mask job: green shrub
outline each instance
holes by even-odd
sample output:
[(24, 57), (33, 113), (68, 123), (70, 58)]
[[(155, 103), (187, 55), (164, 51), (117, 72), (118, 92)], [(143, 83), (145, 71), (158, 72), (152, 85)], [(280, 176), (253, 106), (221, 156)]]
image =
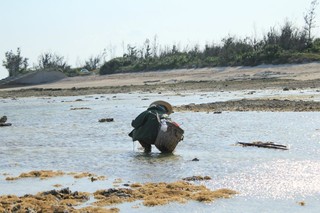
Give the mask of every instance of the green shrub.
[(130, 59), (129, 61), (128, 58), (124, 57), (119, 57), (117, 58), (111, 59), (111, 60), (103, 64), (100, 69), (100, 74), (102, 75), (109, 74), (113, 74), (122, 70), (123, 68), (123, 67), (131, 65)]

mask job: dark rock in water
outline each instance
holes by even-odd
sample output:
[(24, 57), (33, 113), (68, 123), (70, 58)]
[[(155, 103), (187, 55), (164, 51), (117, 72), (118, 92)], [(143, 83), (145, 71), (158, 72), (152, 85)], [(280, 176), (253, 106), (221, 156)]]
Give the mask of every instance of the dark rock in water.
[(71, 110), (85, 110), (90, 109), (92, 108), (86, 107), (75, 107), (70, 109)]
[(50, 195), (48, 194), (55, 196), (57, 196), (61, 194), (71, 194), (71, 190), (70, 192), (69, 188), (64, 188), (66, 189), (61, 189), (60, 191), (56, 190), (52, 190), (44, 192), (42, 193), (45, 195)]
[(69, 198), (85, 200), (89, 200), (89, 196), (81, 194), (77, 191), (72, 192), (68, 187), (60, 190), (52, 190), (40, 193), (43, 195), (51, 195), (59, 199), (59, 200), (64, 199), (69, 199)]
[(201, 176), (190, 176), (192, 177), (187, 177), (182, 179), (182, 180), (187, 181), (198, 181), (211, 180), (211, 177), (209, 176), (203, 176), (205, 177)]
[(102, 196), (109, 197), (114, 196), (121, 197), (123, 198), (132, 197), (132, 189), (119, 188), (119, 189), (114, 188), (110, 188), (110, 189), (98, 192), (100, 193), (98, 194), (104, 195)]
[(13, 124), (9, 123), (0, 123), (0, 127), (11, 126)]
[(193, 161), (199, 161), (199, 159), (198, 158), (194, 158), (194, 159), (191, 160)]
[(2, 123), (6, 123), (7, 119), (7, 116), (2, 116), (0, 119), (0, 125)]
[(97, 181), (99, 179), (96, 177), (91, 177), (91, 182)]
[(115, 120), (112, 118), (103, 118), (98, 120), (100, 121), (98, 122), (112, 122)]

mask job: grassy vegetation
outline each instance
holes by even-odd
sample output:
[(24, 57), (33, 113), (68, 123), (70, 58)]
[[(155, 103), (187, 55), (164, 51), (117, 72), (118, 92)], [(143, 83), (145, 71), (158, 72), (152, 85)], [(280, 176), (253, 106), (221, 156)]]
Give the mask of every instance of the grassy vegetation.
[[(128, 45), (127, 52), (122, 57), (118, 57), (106, 62), (100, 67), (100, 75), (128, 72), (151, 71), (170, 69), (191, 68), (213, 67), (220, 66), (255, 66), (261, 64), (270, 64), (303, 63), (316, 61), (320, 61), (320, 38), (309, 38), (305, 28), (301, 30), (293, 26), (290, 22), (286, 22), (279, 30), (273, 28), (260, 40), (253, 39), (248, 37), (244, 39), (229, 36), (223, 39), (220, 45), (206, 45), (203, 49), (196, 45), (191, 48), (182, 50), (175, 45), (161, 49), (157, 46), (151, 46), (148, 41), (139, 49), (134, 46)], [(151, 49), (160, 49), (152, 52)]]

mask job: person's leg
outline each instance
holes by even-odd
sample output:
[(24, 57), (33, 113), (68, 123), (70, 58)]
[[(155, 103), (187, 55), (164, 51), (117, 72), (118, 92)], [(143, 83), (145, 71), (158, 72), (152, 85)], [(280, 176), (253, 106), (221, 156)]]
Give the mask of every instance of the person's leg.
[(151, 144), (141, 141), (139, 141), (139, 142), (144, 149), (144, 152), (149, 153), (151, 152)]

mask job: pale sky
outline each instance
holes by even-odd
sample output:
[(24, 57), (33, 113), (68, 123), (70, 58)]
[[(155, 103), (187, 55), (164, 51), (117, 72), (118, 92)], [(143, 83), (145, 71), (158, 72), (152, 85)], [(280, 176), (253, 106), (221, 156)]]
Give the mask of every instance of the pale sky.
[[(112, 57), (122, 55), (124, 46), (128, 44), (141, 46), (148, 37), (152, 41), (156, 35), (159, 44), (164, 46), (178, 44), (182, 47), (198, 44), (202, 47), (207, 43), (219, 44), (221, 40), (229, 35), (243, 38), (247, 36), (261, 38), (272, 27), (282, 26), (286, 19), (292, 22), (299, 28), (303, 26), (304, 22), (303, 17), (310, 7), (311, 0), (203, 0), (0, 0), (0, 25), (1, 29), (0, 38), (0, 57), (1, 61), (0, 72), (0, 80), (8, 75), (6, 69), (2, 66), (2, 62), (5, 58), (5, 52), (12, 50), (15, 54), (18, 47), (20, 47), (22, 57), (29, 58), (29, 66), (37, 65), (39, 56), (47, 51), (64, 57), (69, 65), (76, 67), (83, 65), (85, 60), (92, 56), (96, 56), (106, 49), (108, 59)], [(316, 9), (317, 23), (320, 27), (320, 5)], [(315, 36), (320, 37), (320, 31), (318, 27), (314, 32)]]

